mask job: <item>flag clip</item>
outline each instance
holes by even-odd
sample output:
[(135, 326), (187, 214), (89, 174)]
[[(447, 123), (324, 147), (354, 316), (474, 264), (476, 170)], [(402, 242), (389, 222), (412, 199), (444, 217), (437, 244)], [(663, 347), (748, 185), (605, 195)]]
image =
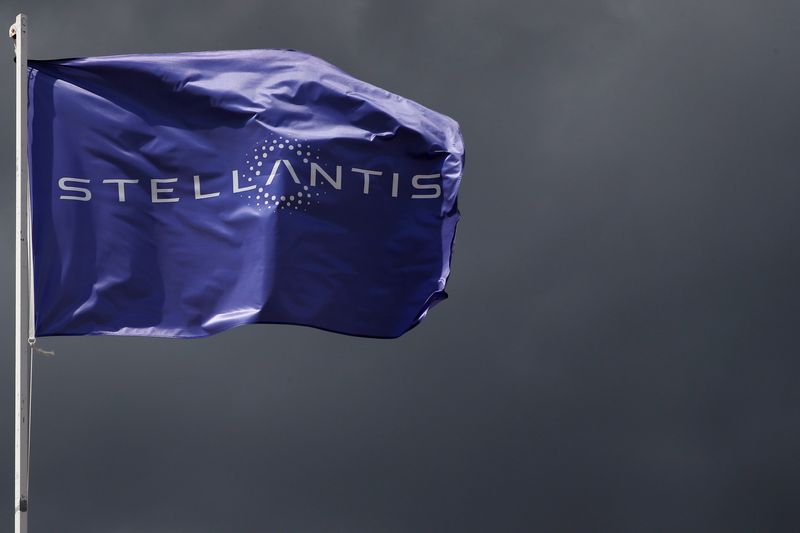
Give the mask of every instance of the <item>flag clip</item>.
[(36, 346), (36, 337), (29, 337), (28, 342), (31, 348), (31, 350), (39, 353), (47, 357), (55, 356), (55, 350), (48, 350), (40, 348)]
[[(16, 23), (13, 23), (9, 29), (9, 36), (12, 40), (14, 48), (15, 52), (17, 48), (17, 42), (16, 38), (17, 36), (17, 32)], [(16, 53), (12, 59), (15, 64), (16, 62)]]

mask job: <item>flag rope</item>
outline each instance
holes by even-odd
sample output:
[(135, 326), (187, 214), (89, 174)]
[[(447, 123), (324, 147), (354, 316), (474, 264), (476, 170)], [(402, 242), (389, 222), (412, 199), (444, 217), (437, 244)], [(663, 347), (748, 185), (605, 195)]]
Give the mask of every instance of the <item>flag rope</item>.
[(26, 477), (25, 495), (29, 498), (30, 477), (31, 451), (31, 427), (32, 405), (32, 395), (34, 351), (39, 349), (35, 347), (36, 339), (30, 337), (28, 341), (29, 345), (28, 356), (29, 360), (28, 369), (28, 415), (27, 432), (28, 436), (27, 441), (27, 454), (25, 467), (28, 474)]

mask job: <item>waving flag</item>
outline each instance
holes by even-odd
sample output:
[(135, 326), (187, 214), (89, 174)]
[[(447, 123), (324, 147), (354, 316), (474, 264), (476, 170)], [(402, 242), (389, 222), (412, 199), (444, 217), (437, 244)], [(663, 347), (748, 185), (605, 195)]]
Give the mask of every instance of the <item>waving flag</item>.
[(457, 198), (464, 158), (459, 126), (451, 119), (401, 97), (355, 79), (316, 57), (288, 50), (247, 51), (125, 56), (29, 62), (29, 153), (36, 335), (133, 335), (198, 338), (246, 323), (283, 323), (305, 325), (353, 335), (395, 338), (417, 324), (435, 303), (444, 299), (458, 214)]

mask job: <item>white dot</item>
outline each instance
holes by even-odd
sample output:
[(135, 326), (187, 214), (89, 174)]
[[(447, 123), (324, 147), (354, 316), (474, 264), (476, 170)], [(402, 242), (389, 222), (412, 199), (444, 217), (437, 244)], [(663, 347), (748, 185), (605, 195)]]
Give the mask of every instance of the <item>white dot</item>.
[(251, 170), (254, 170), (254, 168), (255, 167), (251, 166), (250, 165), (249, 170), (253, 171)]
[(298, 197), (302, 197), (303, 196), (303, 192), (298, 192), (297, 195)]
[(288, 145), (289, 150), (293, 150), (294, 148), (294, 146), (290, 144), (289, 147)]
[(272, 199), (273, 201), (277, 199), (278, 198), (274, 195), (273, 194)]
[(256, 198), (256, 200), (260, 200), (260, 195), (257, 195)]
[(304, 158), (303, 161), (304, 163), (308, 163), (308, 159), (306, 158)]
[(302, 200), (299, 199), (297, 200), (298, 204), (302, 204)]
[(265, 151), (266, 150), (266, 146), (262, 146), (262, 151)]
[(311, 156), (311, 153), (310, 152), (306, 152), (307, 157), (308, 156)]
[(262, 193), (263, 191), (263, 187), (259, 187), (258, 190), (259, 193)]
[(285, 196), (281, 196), (280, 199), (281, 201), (285, 201), (286, 200)]
[(301, 150), (297, 150), (297, 155), (302, 155), (302, 151)]
[(266, 158), (268, 155), (265, 151), (262, 155), (262, 158)]
[(303, 144), (299, 143), (297, 145), (298, 148), (302, 147), (302, 145)]
[(273, 140), (272, 143), (275, 144), (277, 143), (277, 140)]
[(259, 172), (261, 171), (257, 171), (255, 172), (256, 176), (260, 176), (261, 173)]
[[(258, 167), (262, 166), (262, 161), (259, 161), (257, 164), (257, 166), (260, 166)], [(252, 168), (251, 169), (252, 171)]]
[(247, 181), (252, 181), (253, 178), (251, 177), (247, 179), (249, 180)]
[(293, 195), (289, 197), (290, 201), (293, 201), (295, 198)]
[(277, 201), (275, 201), (274, 204), (277, 205), (280, 203)]
[(303, 188), (306, 192), (308, 190), (308, 186), (304, 186)]
[(274, 151), (274, 146), (270, 146), (269, 149), (270, 151)]
[(284, 149), (284, 145), (282, 143), (277, 146), (282, 149), (283, 147)]
[(259, 159), (259, 156), (257, 155), (253, 158), (257, 160)]

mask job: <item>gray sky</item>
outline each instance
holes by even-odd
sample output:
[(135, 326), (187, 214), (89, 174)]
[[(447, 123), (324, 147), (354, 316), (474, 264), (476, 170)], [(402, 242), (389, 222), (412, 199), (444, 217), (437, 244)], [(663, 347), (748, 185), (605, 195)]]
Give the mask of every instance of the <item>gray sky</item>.
[[(796, 529), (800, 491), (800, 399), (797, 321), (800, 314), (799, 41), (800, 3), (789, 0), (402, 1), (37, 1), (5, 0), (0, 7), (0, 20), (10, 25), (20, 9), (30, 16), (32, 58), (243, 48), (296, 48), (320, 56), (356, 76), (450, 115), (460, 122), (468, 153), (449, 299), (408, 335), (393, 341), (359, 339), (290, 326), (248, 326), (204, 340), (182, 341), (135, 338), (52, 338), (39, 341), (58, 355), (37, 359), (35, 368), (30, 533), (154, 533), (538, 531), (740, 531)], [(4, 347), (0, 371), (0, 530), (12, 524), (13, 438), (13, 73), (10, 43), (0, 87), (0, 160), (6, 179), (1, 196), (0, 335)]]

